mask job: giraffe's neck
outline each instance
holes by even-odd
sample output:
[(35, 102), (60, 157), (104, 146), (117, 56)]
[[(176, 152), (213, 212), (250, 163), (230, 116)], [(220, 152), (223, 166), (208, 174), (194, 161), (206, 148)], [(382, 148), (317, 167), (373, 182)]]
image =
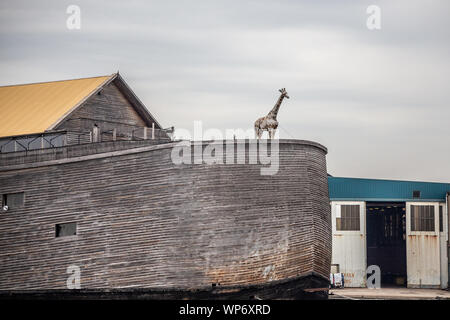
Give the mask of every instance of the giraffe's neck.
[(277, 115), (278, 112), (282, 102), (284, 98), (284, 95), (280, 95), (277, 102), (271, 111), (269, 112), (268, 117), (270, 117), (276, 119)]

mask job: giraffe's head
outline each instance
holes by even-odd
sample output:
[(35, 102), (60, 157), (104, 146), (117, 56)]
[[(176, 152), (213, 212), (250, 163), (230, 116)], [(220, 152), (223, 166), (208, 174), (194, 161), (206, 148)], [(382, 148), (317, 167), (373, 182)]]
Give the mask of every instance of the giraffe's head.
[(288, 99), (289, 99), (288, 93), (287, 92), (285, 88), (281, 88), (283, 89), (279, 89), (279, 91), (283, 97), (284, 97)]

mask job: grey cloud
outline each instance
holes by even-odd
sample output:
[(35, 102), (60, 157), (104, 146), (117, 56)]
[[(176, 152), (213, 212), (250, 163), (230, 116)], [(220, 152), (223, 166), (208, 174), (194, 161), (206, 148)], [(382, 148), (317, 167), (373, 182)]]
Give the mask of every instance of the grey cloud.
[[(450, 174), (445, 159), (450, 158), (450, 148), (446, 147), (450, 114), (448, 85), (450, 24), (447, 15), (450, 3), (443, 0), (422, 1), (418, 0), (306, 1), (190, 1), (77, 1), (82, 13), (82, 30), (70, 31), (65, 28), (66, 8), (72, 1), (4, 1), (0, 3), (0, 85), (71, 78), (113, 73), (119, 69), (132, 88), (163, 125), (191, 129), (193, 120), (203, 120), (205, 128), (249, 128), (256, 118), (268, 112), (275, 102), (278, 87), (286, 87), (292, 98), (282, 106), (279, 114), (280, 136), (315, 140), (329, 147), (328, 165), (332, 175), (441, 181), (450, 181)], [(365, 10), (372, 3), (382, 8), (382, 30), (370, 32), (365, 26), (367, 16)]]

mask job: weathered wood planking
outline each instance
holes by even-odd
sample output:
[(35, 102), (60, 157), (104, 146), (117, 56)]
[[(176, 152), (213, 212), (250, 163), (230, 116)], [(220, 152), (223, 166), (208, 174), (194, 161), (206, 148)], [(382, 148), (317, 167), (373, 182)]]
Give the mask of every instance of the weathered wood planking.
[[(8, 163), (0, 164), (0, 194), (25, 191), (25, 207), (14, 209), (0, 214), (0, 290), (47, 289), (65, 289), (67, 280), (66, 267), (77, 264), (81, 269), (81, 286), (85, 289), (126, 288), (178, 288), (187, 289), (211, 287), (212, 283), (227, 286), (260, 284), (293, 278), (312, 271), (328, 279), (331, 256), (331, 226), (325, 155), (327, 149), (313, 142), (294, 140), (280, 140), (280, 168), (275, 176), (262, 176), (260, 172), (261, 165), (239, 164), (192, 164), (174, 165), (171, 160), (172, 147), (150, 146), (143, 151), (134, 149), (125, 150), (110, 142), (96, 144), (102, 153), (88, 148), (66, 155), (67, 163), (47, 162), (53, 160), (62, 161), (64, 152), (33, 155), (34, 161), (8, 159)], [(78, 223), (78, 234), (73, 237), (54, 238), (55, 224), (73, 221)], [(91, 153), (98, 156), (93, 159), (82, 159)], [(76, 153), (77, 162), (69, 162)], [(248, 158), (248, 142), (245, 152)], [(115, 154), (107, 153), (121, 149)]]
[[(99, 128), (100, 132), (111, 132), (115, 128), (120, 136), (125, 135), (130, 136), (134, 133), (143, 138), (143, 128), (148, 125), (116, 85), (115, 80), (104, 87), (99, 93), (92, 96), (55, 128), (55, 130), (68, 130), (67, 138), (68, 144), (78, 144), (80, 139), (82, 143), (89, 142), (88, 135), (77, 136), (78, 132), (90, 132), (96, 124)], [(161, 131), (161, 129), (155, 121), (155, 127), (158, 133), (158, 138), (168, 139), (168, 135)]]

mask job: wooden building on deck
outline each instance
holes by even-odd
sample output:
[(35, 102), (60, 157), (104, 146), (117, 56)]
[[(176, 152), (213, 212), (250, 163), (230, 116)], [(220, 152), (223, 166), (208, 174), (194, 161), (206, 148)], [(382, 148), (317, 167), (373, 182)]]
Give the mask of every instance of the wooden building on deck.
[(168, 134), (154, 118), (121, 77), (118, 72), (110, 76), (106, 76), (60, 81), (8, 86), (0, 87), (0, 118), (2, 122), (0, 129), (0, 151), (4, 153), (14, 151), (22, 151), (85, 143), (122, 140), (145, 139), (170, 140)]

